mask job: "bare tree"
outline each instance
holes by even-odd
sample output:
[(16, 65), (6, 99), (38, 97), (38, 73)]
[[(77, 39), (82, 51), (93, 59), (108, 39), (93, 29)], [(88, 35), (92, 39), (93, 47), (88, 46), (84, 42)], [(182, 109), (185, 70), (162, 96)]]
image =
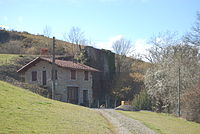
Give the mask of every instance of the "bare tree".
[(123, 38), (120, 39), (114, 42), (112, 46), (113, 50), (116, 54), (115, 57), (116, 55), (116, 72), (119, 74), (124, 71), (128, 71), (126, 70), (129, 69), (130, 65), (130, 62), (128, 62), (128, 58), (127, 56), (131, 54), (133, 52), (133, 48), (132, 44), (130, 40), (127, 40)]
[(77, 45), (77, 46), (81, 51), (81, 45), (86, 45), (87, 41), (85, 38), (84, 32), (82, 31), (81, 30), (79, 27), (75, 27), (73, 26), (70, 30), (68, 34), (64, 34), (64, 39), (69, 42), (73, 44)]
[[(168, 110), (165, 112), (170, 112), (170, 109), (173, 113), (177, 112), (178, 106), (180, 106), (180, 103), (177, 103), (181, 100), (176, 96), (179, 96), (189, 89), (197, 83), (198, 77), (200, 75), (198, 49), (192, 46), (185, 44), (178, 44), (176, 45), (165, 46), (163, 46), (159, 52), (158, 49), (152, 49), (152, 54), (156, 54), (156, 55), (160, 56), (158, 61), (156, 56), (156, 64), (149, 69), (146, 74), (145, 79), (145, 85), (148, 90), (148, 92), (151, 96), (152, 98), (155, 102), (155, 107), (158, 111), (162, 111), (163, 109)], [(180, 93), (179, 91), (180, 88)]]
[(112, 46), (113, 50), (116, 54), (115, 55), (116, 74), (117, 74), (114, 81), (115, 85), (113, 90), (112, 92), (115, 98), (115, 104), (114, 104), (116, 107), (116, 102), (121, 98), (123, 98), (124, 92), (125, 91), (131, 90), (132, 89), (128, 86), (127, 85), (123, 78), (126, 76), (130, 76), (129, 75), (131, 68), (131, 64), (133, 63), (129, 60), (132, 60), (128, 57), (127, 56), (131, 54), (133, 49), (132, 44), (130, 40), (127, 40), (123, 38), (120, 39), (114, 42)]
[(81, 30), (79, 27), (74, 27), (74, 26), (70, 29), (69, 33), (66, 34), (66, 33), (63, 35), (64, 39), (70, 43), (72, 43), (72, 53), (74, 57), (75, 58), (77, 54), (81, 52), (82, 48), (81, 50), (81, 45), (85, 45), (87, 44), (87, 40), (85, 38), (84, 32), (82, 31)]
[(189, 44), (196, 45), (194, 46), (199, 46), (200, 48), (200, 12), (197, 12), (197, 18), (195, 23), (193, 27), (192, 26), (192, 31), (186, 34), (185, 38), (184, 36), (184, 41), (188, 43)]
[(47, 37), (50, 37), (52, 32), (52, 30), (50, 26), (46, 25), (43, 30), (43, 35)]
[(183, 98), (183, 105), (185, 108), (183, 112), (182, 113), (183, 117), (187, 119), (188, 120), (192, 121), (196, 121), (196, 122), (200, 123), (200, 114), (199, 116), (200, 110), (200, 79), (199, 77), (199, 82), (193, 87), (191, 89), (184, 93)]
[(168, 49), (165, 49), (166, 46), (173, 46), (180, 43), (180, 39), (177, 36), (179, 35), (175, 32), (171, 32), (167, 31), (163, 33), (160, 33), (157, 35), (151, 38), (149, 42), (148, 43), (152, 46), (148, 51), (147, 55), (144, 55), (144, 56), (149, 62), (153, 63), (157, 63), (161, 62), (163, 58), (167, 56), (168, 52)]

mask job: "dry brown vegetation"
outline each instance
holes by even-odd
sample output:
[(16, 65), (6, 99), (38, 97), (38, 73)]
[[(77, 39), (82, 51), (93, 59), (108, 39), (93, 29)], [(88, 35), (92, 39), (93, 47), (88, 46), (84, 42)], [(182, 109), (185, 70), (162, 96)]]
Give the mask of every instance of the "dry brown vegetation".
[(184, 93), (182, 101), (183, 101), (182, 106), (183, 104), (182, 109), (183, 109), (182, 116), (188, 120), (193, 121), (199, 122), (200, 124), (200, 80), (199, 83), (190, 90), (188, 90), (188, 91)]
[[(40, 50), (43, 48), (48, 48), (49, 52), (50, 54), (52, 50), (52, 39), (44, 36), (42, 35), (36, 35), (30, 34), (26, 32), (9, 31), (1, 30), (0, 33), (0, 53), (19, 54), (40, 54)], [(59, 40), (56, 40), (56, 54), (59, 55), (72, 55), (72, 46), (74, 46), (70, 43)]]

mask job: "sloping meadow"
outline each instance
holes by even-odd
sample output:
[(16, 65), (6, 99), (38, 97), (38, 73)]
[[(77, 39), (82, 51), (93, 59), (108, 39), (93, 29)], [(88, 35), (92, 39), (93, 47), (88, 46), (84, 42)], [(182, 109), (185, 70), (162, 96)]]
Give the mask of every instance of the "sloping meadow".
[(45, 98), (31, 92), (4, 82), (0, 81), (0, 133), (17, 133), (21, 134), (26, 133), (32, 133), (65, 134), (79, 134), (77, 133), (84, 134), (106, 134), (111, 133), (111, 127), (109, 123), (98, 113), (88, 108), (83, 107), (66, 103), (56, 101)]

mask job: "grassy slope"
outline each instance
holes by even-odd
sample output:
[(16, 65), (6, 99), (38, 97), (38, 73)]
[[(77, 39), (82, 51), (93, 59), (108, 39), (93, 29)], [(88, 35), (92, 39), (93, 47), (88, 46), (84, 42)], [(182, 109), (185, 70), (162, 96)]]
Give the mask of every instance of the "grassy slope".
[(102, 134), (110, 132), (110, 126), (104, 118), (94, 111), (87, 108), (65, 103), (60, 102), (44, 98), (38, 95), (23, 89), (16, 87), (4, 82), (0, 81), (0, 133), (45, 133), (52, 134), (50, 133), (57, 134), (75, 134), (79, 133), (96, 134)]
[(152, 129), (161, 134), (199, 134), (200, 132), (200, 124), (188, 121), (187, 121), (183, 119), (178, 118), (171, 115), (160, 113), (149, 112), (145, 111), (135, 112), (129, 112), (121, 111), (119, 112), (125, 115), (134, 119), (139, 120), (145, 124), (148, 127)]
[(14, 60), (18, 58), (19, 56), (20, 55), (10, 54), (0, 54), (0, 65), (11, 64), (15, 61)]
[[(29, 62), (35, 58), (39, 56), (37, 55), (26, 55), (12, 54), (0, 54), (0, 66), (5, 65), (3, 66), (10, 65), (14, 65), (22, 67), (24, 64)], [(18, 63), (20, 61), (23, 63)]]

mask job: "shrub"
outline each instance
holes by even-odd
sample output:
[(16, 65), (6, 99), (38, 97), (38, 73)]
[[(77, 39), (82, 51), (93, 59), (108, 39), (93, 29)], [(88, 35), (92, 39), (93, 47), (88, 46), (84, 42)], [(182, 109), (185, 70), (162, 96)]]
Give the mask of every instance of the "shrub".
[(188, 120), (193, 121), (199, 122), (200, 124), (200, 81), (195, 87), (190, 90), (188, 90), (185, 94), (184, 92), (183, 99), (183, 104), (182, 102), (183, 106), (181, 107), (182, 109), (182, 116)]
[(132, 102), (132, 105), (136, 107), (137, 109), (144, 110), (151, 110), (151, 101), (149, 95), (148, 95), (146, 90), (142, 90), (139, 94), (135, 96)]
[(1, 44), (0, 42), (0, 53), (4, 53), (17, 54), (22, 52), (20, 44), (20, 41), (8, 41), (10, 42), (3, 43)]

